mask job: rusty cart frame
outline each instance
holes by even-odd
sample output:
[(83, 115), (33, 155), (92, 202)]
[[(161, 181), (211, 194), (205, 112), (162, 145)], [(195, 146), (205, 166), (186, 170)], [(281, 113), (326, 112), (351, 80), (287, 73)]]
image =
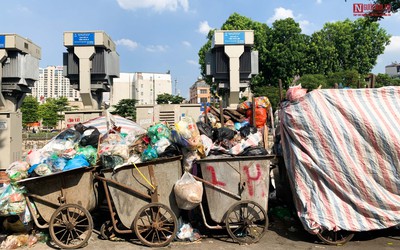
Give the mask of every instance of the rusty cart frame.
[(193, 175), (195, 179), (203, 182), (209, 215), (215, 225), (210, 225), (207, 221), (205, 210), (203, 206), (205, 203), (204, 198), (200, 206), (201, 214), (206, 227), (210, 229), (219, 229), (226, 228), (229, 235), (235, 242), (242, 243), (255, 243), (259, 241), (267, 231), (268, 225), (268, 217), (266, 212), (268, 207), (269, 185), (269, 161), (275, 156), (264, 155), (262, 156), (250, 156), (219, 158), (211, 158), (199, 160), (197, 162), (201, 172)]
[(182, 177), (181, 157), (180, 157), (161, 158), (148, 162), (128, 165), (113, 169), (107, 169), (102, 171), (95, 178), (101, 181), (103, 185), (108, 208), (110, 214), (111, 220), (105, 222), (101, 228), (101, 234), (104, 239), (110, 239), (115, 233), (122, 234), (130, 234), (135, 233), (142, 244), (152, 247), (160, 247), (168, 245), (176, 236), (177, 228), (177, 215), (179, 215), (179, 209), (176, 204), (173, 188), (175, 182)]
[(97, 206), (97, 190), (94, 186), (94, 175), (95, 167), (83, 168), (84, 167), (71, 170), (55, 173), (49, 175), (29, 178), (18, 181), (18, 184), (25, 187), (27, 191), (24, 195), (27, 206), (37, 227), (41, 229), (48, 229), (53, 242), (61, 248), (68, 249), (79, 248), (86, 245), (91, 236), (93, 229), (93, 220), (90, 212)]

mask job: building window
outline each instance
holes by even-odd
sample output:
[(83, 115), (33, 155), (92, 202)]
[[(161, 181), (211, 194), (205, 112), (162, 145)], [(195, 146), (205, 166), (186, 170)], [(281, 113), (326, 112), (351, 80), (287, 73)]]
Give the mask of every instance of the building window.
[(207, 89), (200, 89), (200, 94), (207, 94), (208, 93)]
[(207, 98), (200, 98), (200, 102), (202, 103), (206, 103), (208, 101)]

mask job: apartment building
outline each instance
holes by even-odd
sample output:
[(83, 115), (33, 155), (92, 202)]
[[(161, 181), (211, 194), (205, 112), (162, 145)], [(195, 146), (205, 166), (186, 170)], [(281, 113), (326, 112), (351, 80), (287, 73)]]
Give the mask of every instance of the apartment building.
[(48, 98), (53, 98), (66, 97), (70, 101), (79, 101), (80, 97), (79, 92), (72, 88), (70, 85), (69, 79), (63, 76), (63, 66), (49, 66), (45, 68), (39, 68), (39, 79), (32, 88), (32, 96), (36, 97), (38, 101), (43, 102)]
[(120, 73), (120, 78), (114, 78), (113, 84), (110, 95), (110, 105), (115, 105), (122, 99), (136, 99), (139, 105), (151, 105), (155, 104), (158, 95), (166, 93), (168, 94), (172, 94), (172, 79), (170, 74), (166, 73), (156, 73), (136, 72), (134, 73)]
[(211, 101), (211, 97), (210, 86), (203, 80), (197, 80), (190, 88), (190, 99), (189, 103), (197, 104), (198, 103), (210, 102)]

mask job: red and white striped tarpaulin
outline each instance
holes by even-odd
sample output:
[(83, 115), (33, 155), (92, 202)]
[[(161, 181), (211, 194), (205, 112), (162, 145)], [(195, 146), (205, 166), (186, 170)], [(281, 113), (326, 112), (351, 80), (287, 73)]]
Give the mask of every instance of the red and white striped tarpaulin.
[(316, 233), (320, 228), (331, 230), (367, 231), (387, 228), (400, 224), (400, 87), (385, 87), (376, 89), (329, 89), (313, 90), (296, 101), (283, 103), (280, 114), (283, 154), (293, 193), (295, 203), (299, 217), (305, 229), (312, 233)]

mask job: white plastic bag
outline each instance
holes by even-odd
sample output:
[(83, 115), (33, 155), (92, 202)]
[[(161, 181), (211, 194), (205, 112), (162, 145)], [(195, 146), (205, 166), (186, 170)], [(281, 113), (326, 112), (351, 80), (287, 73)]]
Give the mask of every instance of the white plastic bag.
[(203, 191), (203, 186), (201, 182), (194, 179), (194, 178), (190, 173), (185, 171), (180, 180), (177, 181), (174, 186), (174, 191), (177, 204), (180, 209), (189, 210), (193, 209), (199, 205), (202, 199)]

